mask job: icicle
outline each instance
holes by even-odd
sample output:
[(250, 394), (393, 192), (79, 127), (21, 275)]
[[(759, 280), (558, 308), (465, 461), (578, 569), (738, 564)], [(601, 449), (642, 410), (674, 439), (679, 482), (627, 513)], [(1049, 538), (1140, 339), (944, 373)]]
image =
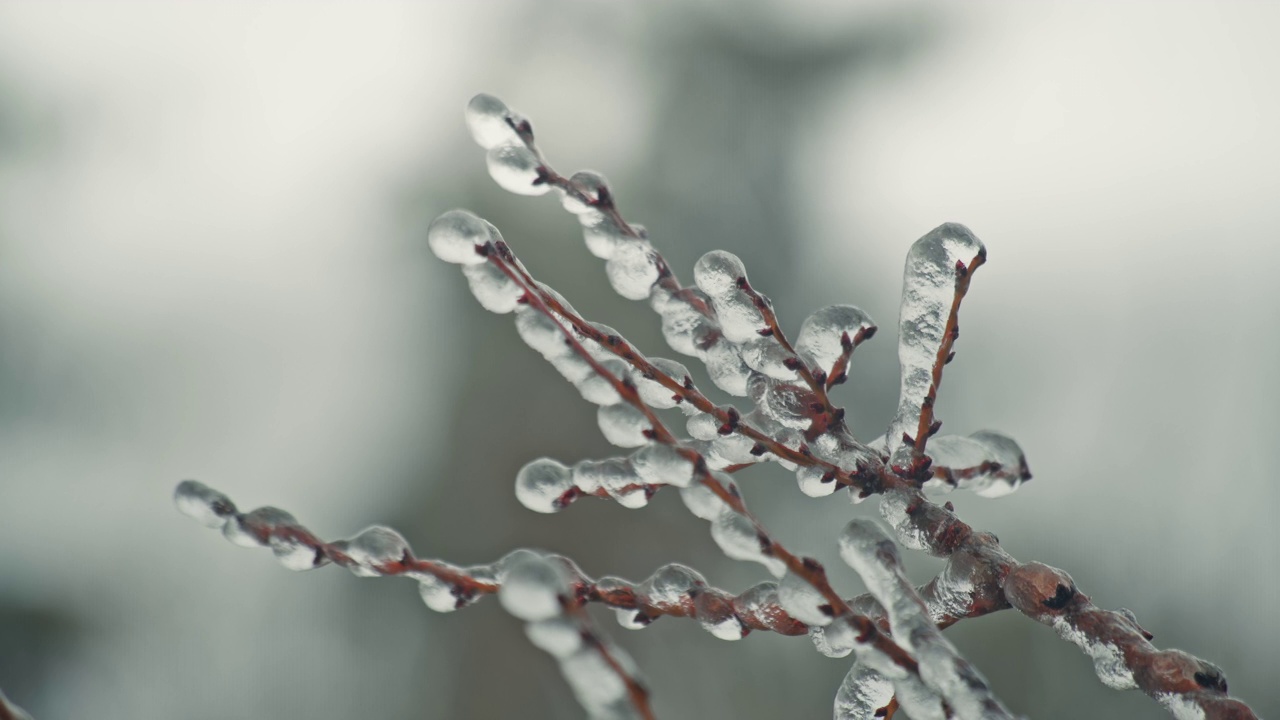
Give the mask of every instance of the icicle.
[(915, 440), (922, 411), (933, 384), (932, 373), (943, 343), (948, 319), (956, 299), (957, 277), (978, 258), (986, 254), (982, 244), (965, 226), (949, 223), (941, 226), (914, 243), (906, 259), (900, 315), (899, 359), (901, 368), (900, 406), (887, 434), (892, 465), (900, 467), (911, 467), (915, 458), (914, 449), (905, 437)]

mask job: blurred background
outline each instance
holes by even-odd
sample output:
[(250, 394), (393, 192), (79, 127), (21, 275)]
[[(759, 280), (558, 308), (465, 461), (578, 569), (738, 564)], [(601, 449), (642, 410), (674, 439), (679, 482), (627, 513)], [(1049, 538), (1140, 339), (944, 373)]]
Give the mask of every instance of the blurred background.
[[(334, 569), (293, 575), (264, 551), (239, 550), (176, 513), (170, 499), (175, 482), (191, 476), (224, 490), (243, 507), (280, 505), (328, 539), (380, 522), (401, 529), (421, 555), (477, 564), (522, 545), (571, 554), (588, 573), (642, 579), (664, 562), (687, 562), (735, 593), (765, 577), (761, 568), (728, 562), (672, 493), (639, 511), (586, 501), (557, 516), (537, 516), (514, 501), (512, 478), (528, 459), (613, 456), (595, 428), (594, 409), (517, 339), (508, 318), (486, 314), (468, 295), (463, 278), (428, 253), (424, 227), (441, 210), (465, 205), (496, 223), (536, 275), (655, 355), (668, 355), (648, 308), (616, 298), (558, 202), (509, 196), (489, 181), (461, 118), (468, 97), (490, 91), (530, 117), (551, 160), (564, 173), (588, 167), (609, 175), (626, 217), (644, 224), (683, 278), (705, 250), (737, 252), (792, 331), (817, 306), (852, 301), (878, 319), (883, 332), (857, 352), (850, 382), (838, 392), (860, 437), (880, 435), (897, 402), (895, 323), (902, 260), (911, 242), (944, 220), (967, 223), (991, 252), (964, 305), (963, 332), (938, 405), (949, 433), (999, 428), (1021, 441), (1037, 479), (1008, 499), (950, 496), (966, 521), (997, 533), (1012, 555), (1064, 567), (1101, 607), (1131, 607), (1161, 647), (1179, 647), (1222, 665), (1235, 693), (1266, 717), (1280, 715), (1277, 689), (1278, 445), (1280, 150), (1280, 5), (1261, 3), (969, 3), (805, 0), (704, 3), (511, 0), (507, 2), (334, 4), (6, 2), (0, 5), (0, 687), (39, 718), (433, 718), (580, 717), (557, 671), (492, 599), (451, 616), (428, 612), (408, 580), (364, 581)], [(604, 612), (598, 619), (646, 670), (661, 718), (824, 718), (850, 662), (821, 657), (806, 639), (758, 635), (728, 644), (679, 619), (625, 632)], [(1045, 627), (1002, 612), (947, 631), (1014, 710), (1037, 718), (1166, 717), (1147, 697), (1104, 689), (1084, 656)], [(837, 587), (851, 596), (863, 587), (834, 554), (838, 529), (874, 506), (803, 497), (785, 472), (770, 466), (743, 474), (747, 499), (784, 543), (825, 560)], [(911, 571), (925, 581), (939, 563), (911, 552)]]

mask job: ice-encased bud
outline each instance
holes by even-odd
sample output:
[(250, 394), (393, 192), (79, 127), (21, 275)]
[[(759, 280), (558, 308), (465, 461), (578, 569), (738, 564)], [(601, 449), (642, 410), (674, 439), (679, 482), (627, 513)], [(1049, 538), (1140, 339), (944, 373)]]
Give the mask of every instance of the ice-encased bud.
[(512, 193), (531, 196), (546, 194), (552, 186), (543, 180), (545, 170), (535, 152), (520, 142), (503, 144), (489, 149), (486, 155), (486, 163), (490, 175), (499, 186)]
[[(652, 408), (659, 409), (665, 409), (674, 407), (678, 404), (676, 395), (670, 388), (666, 387), (656, 380), (638, 375), (634, 378), (637, 390), (643, 402)], [(687, 368), (682, 364), (673, 360), (658, 357), (650, 359), (650, 363), (660, 372), (682, 385), (689, 375)]]
[(753, 371), (742, 361), (737, 347), (726, 339), (722, 339), (706, 349), (703, 359), (708, 373), (716, 386), (734, 396), (743, 397), (748, 396), (748, 381)]
[(272, 530), (280, 526), (295, 525), (297, 520), (289, 513), (276, 507), (264, 506), (242, 516), (231, 518), (223, 527), (223, 535), (234, 544), (246, 547), (256, 547), (267, 543)]
[(835, 658), (845, 657), (851, 654), (856, 644), (857, 633), (853, 629), (847, 618), (841, 618), (825, 626), (810, 626), (810, 638), (818, 651), (825, 656)]
[(709, 441), (719, 436), (718, 430), (721, 424), (716, 417), (708, 413), (699, 412), (688, 417), (686, 421), (686, 430), (693, 439)]
[(735, 255), (726, 251), (714, 250), (703, 255), (696, 263), (694, 269), (694, 281), (698, 288), (713, 298), (719, 298), (738, 289), (737, 284), (738, 279), (746, 277), (745, 267), (740, 259)]
[(641, 584), (639, 590), (651, 604), (660, 606), (677, 605), (690, 596), (690, 592), (706, 585), (705, 578), (698, 572), (682, 564), (672, 563), (663, 566)]
[(578, 651), (582, 646), (582, 633), (578, 623), (568, 617), (561, 616), (527, 624), (525, 630), (527, 636), (534, 645), (556, 658), (564, 658)]
[(874, 323), (863, 311), (853, 305), (831, 305), (820, 309), (809, 316), (802, 325), (795, 344), (796, 351), (809, 363), (825, 371), (830, 371), (844, 350), (843, 339), (846, 334), (851, 343), (860, 330), (866, 331), (874, 327)]
[(741, 344), (741, 357), (747, 366), (756, 371), (776, 380), (785, 381), (795, 381), (798, 376), (797, 370), (787, 366), (794, 356), (786, 351), (773, 336), (762, 337), (758, 335)]
[(643, 300), (648, 298), (652, 287), (659, 278), (660, 272), (650, 244), (642, 240), (627, 240), (616, 245), (611, 257), (607, 260), (605, 270), (610, 284), (619, 295), (629, 300)]
[[(719, 516), (722, 511), (728, 510), (728, 505), (705, 484), (698, 482), (680, 490), (682, 500), (691, 513), (702, 519), (710, 521)], [(729, 476), (717, 472), (714, 476), (721, 486), (731, 491), (735, 486)]]
[(768, 571), (776, 577), (781, 577), (786, 571), (786, 565), (780, 560), (765, 553), (765, 543), (751, 519), (734, 511), (726, 506), (712, 522), (711, 534), (713, 539), (728, 558), (757, 562), (765, 566)]
[(541, 458), (532, 461), (523, 466), (516, 475), (515, 492), (518, 501), (528, 509), (542, 513), (554, 513), (564, 508), (563, 501), (565, 494), (574, 488), (573, 480), (570, 469), (562, 463), (550, 458)]
[(972, 489), (977, 495), (992, 498), (1010, 494), (1031, 476), (1027, 469), (1025, 456), (1019, 445), (1012, 438), (990, 431), (980, 431), (971, 434), (970, 438), (985, 446), (992, 460), (1000, 465), (1003, 472), (1000, 477), (994, 478), (984, 488), (975, 483)]
[(925, 531), (911, 520), (908, 509), (916, 499), (916, 495), (910, 491), (899, 489), (891, 489), (884, 492), (879, 509), (882, 516), (892, 529), (902, 545), (915, 550), (928, 550), (930, 546), (929, 538)]
[(515, 325), (518, 334), (525, 343), (548, 359), (566, 356), (573, 353), (561, 325), (538, 308), (531, 305), (518, 305), (515, 314)]
[(622, 399), (610, 378), (621, 380), (627, 378), (630, 373), (630, 366), (620, 359), (615, 357), (609, 357), (599, 362), (608, 375), (602, 374), (594, 370), (582, 378), (576, 385), (580, 393), (585, 400), (596, 405), (610, 405), (620, 403)]
[(837, 488), (837, 483), (826, 467), (822, 466), (803, 466), (797, 468), (795, 472), (799, 489), (809, 497), (824, 497), (833, 493)]
[(896, 561), (899, 556), (897, 547), (889, 536), (873, 521), (865, 519), (854, 519), (847, 524), (839, 539), (839, 552), (842, 560), (857, 572), (874, 595), (885, 604), (885, 593), (884, 582), (877, 582), (889, 574), (884, 565), (886, 558)]
[(313, 547), (294, 537), (287, 537), (271, 536), (268, 541), (274, 555), (285, 568), (296, 571), (305, 571), (317, 567), (325, 562), (324, 556)]
[(829, 601), (811, 584), (795, 573), (787, 572), (778, 583), (777, 593), (780, 606), (790, 615), (810, 626), (826, 626), (833, 621), (832, 607)]
[(468, 264), (463, 266), (462, 271), (468, 282), (471, 292), (483, 308), (493, 313), (502, 314), (511, 312), (517, 307), (519, 299), (524, 295), (524, 290), (501, 270), (492, 264), (486, 262), (479, 264)]
[(723, 295), (711, 298), (724, 338), (735, 344), (742, 344), (761, 337), (760, 332), (767, 328), (763, 313), (746, 293), (735, 289)]
[[(599, 199), (600, 192), (603, 188), (607, 193), (608, 183), (605, 177), (599, 173), (588, 170), (584, 170), (571, 175), (570, 182), (583, 192), (592, 203)], [(584, 203), (572, 194), (566, 192), (562, 195), (561, 202), (565, 210), (576, 215), (580, 215), (596, 212), (594, 204)]]
[(425, 605), (431, 610), (442, 613), (454, 611), (459, 608), (460, 602), (453, 585), (431, 574), (425, 573), (415, 574), (419, 584), (419, 593)]
[(196, 520), (206, 527), (213, 528), (223, 527), (236, 511), (236, 506), (227, 496), (195, 480), (184, 480), (176, 486), (174, 493), (174, 502), (179, 511)]
[(673, 293), (659, 285), (653, 288), (650, 298), (652, 308), (662, 317), (662, 333), (669, 347), (681, 354), (700, 358), (704, 356), (703, 347), (718, 329), (716, 323), (697, 308), (691, 298), (706, 300), (705, 295), (696, 289), (686, 288), (678, 293)]
[(745, 637), (747, 629), (736, 616), (730, 615), (717, 621), (705, 620), (700, 620), (700, 624), (704, 630), (721, 640), (730, 641), (736, 641)]
[(561, 597), (568, 591), (568, 579), (564, 570), (556, 564), (534, 553), (530, 553), (517, 558), (506, 567), (499, 594), (499, 599), (504, 608), (514, 616), (527, 621), (540, 621), (559, 616), (562, 612)]
[(503, 101), (493, 96), (481, 93), (473, 97), (468, 103), (464, 115), (467, 126), (475, 142), (483, 148), (488, 149), (507, 143), (520, 142), (520, 138), (509, 119), (513, 115)]
[(842, 683), (836, 695), (833, 720), (874, 720), (881, 716), (877, 714), (880, 709), (886, 707), (894, 697), (895, 691), (893, 684), (881, 674), (858, 661), (852, 667)]
[(625, 448), (640, 447), (651, 441), (647, 434), (652, 431), (652, 425), (642, 412), (629, 404), (619, 402), (618, 404), (602, 406), (598, 409), (597, 418), (600, 429), (607, 441), (616, 446)]
[(619, 246), (632, 241), (621, 229), (613, 219), (602, 215), (598, 217), (585, 214), (579, 216), (582, 223), (584, 243), (591, 254), (606, 261), (613, 258)]
[(462, 209), (453, 209), (442, 214), (432, 221), (428, 229), (428, 244), (433, 253), (443, 261), (456, 264), (479, 264), (487, 261), (476, 249), (492, 241), (500, 240), (501, 236), (491, 224), (469, 211)]
[(693, 482), (694, 476), (693, 463), (675, 448), (667, 444), (652, 443), (642, 448), (631, 456), (631, 463), (642, 482), (652, 485), (668, 485), (681, 488), (687, 487)]
[(353, 574), (363, 577), (375, 577), (383, 574), (381, 568), (402, 561), (410, 551), (408, 542), (396, 530), (383, 526), (372, 526), (362, 531), (347, 542), (345, 552), (356, 564), (349, 567)]

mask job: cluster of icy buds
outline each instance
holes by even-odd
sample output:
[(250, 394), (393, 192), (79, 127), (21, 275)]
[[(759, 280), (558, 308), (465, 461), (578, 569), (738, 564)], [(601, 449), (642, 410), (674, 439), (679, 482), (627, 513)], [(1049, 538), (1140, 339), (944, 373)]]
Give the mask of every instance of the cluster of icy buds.
[[(1214, 666), (1177, 651), (1157, 651), (1128, 611), (1111, 613), (1094, 608), (1061, 571), (1014, 560), (991, 534), (975, 531), (923, 493), (964, 488), (989, 498), (1012, 492), (1031, 476), (1017, 443), (994, 432), (942, 437), (934, 407), (944, 368), (954, 356), (959, 306), (987, 250), (966, 227), (945, 223), (916, 242), (907, 256), (899, 324), (900, 402), (884, 436), (866, 443), (853, 438), (829, 392), (847, 378), (852, 353), (877, 330), (866, 314), (849, 304), (824, 307), (805, 320), (793, 344), (782, 331), (769, 299), (753, 287), (739, 258), (725, 251), (710, 251), (695, 264), (692, 287), (682, 286), (643, 228), (623, 220), (609, 185), (599, 173), (584, 171), (566, 177), (553, 170), (535, 144), (531, 123), (489, 95), (478, 95), (466, 108), (467, 123), (497, 184), (520, 195), (555, 193), (580, 224), (588, 251), (604, 260), (609, 283), (624, 298), (646, 302), (660, 316), (664, 338), (674, 352), (699, 360), (718, 389), (751, 402), (747, 412), (709, 400), (680, 361), (646, 356), (610, 327), (588, 321), (557, 292), (533, 278), (494, 226), (466, 210), (449, 210), (431, 224), (427, 241), (438, 258), (460, 266), (474, 296), (487, 311), (513, 315), (517, 333), (597, 407), (601, 433), (630, 455), (566, 464), (546, 457), (531, 461), (516, 475), (515, 494), (528, 509), (551, 514), (588, 495), (640, 509), (663, 487), (675, 487), (692, 514), (710, 523), (712, 539), (728, 557), (758, 562), (775, 578), (735, 595), (711, 586), (698, 571), (667, 564), (640, 584), (611, 577), (591, 579), (566, 558), (518, 550), (491, 565), (465, 567), (416, 558), (402, 537), (387, 528), (371, 528), (348, 540), (324, 543), (279, 509), (263, 508), (241, 515), (227, 497), (191, 480), (178, 486), (179, 508), (240, 544), (268, 546), (287, 567), (301, 571), (332, 562), (363, 576), (403, 575), (417, 580), (429, 608), (449, 612), (495, 592), (508, 612), (526, 621), (529, 639), (558, 660), (576, 695), (592, 717), (653, 717), (647, 690), (626, 655), (592, 627), (582, 608), (591, 601), (614, 607), (620, 625), (637, 630), (664, 616), (692, 618), (715, 637), (736, 641), (755, 629), (809, 637), (822, 654), (856, 660), (835, 698), (836, 719), (890, 717), (901, 707), (914, 718), (1012, 718), (981, 677), (941, 633), (957, 621), (1012, 607), (1053, 627), (1092, 656), (1102, 681), (1114, 688), (1140, 687), (1182, 718), (1254, 718), (1246, 705), (1226, 696), (1226, 681)], [(871, 593), (848, 600), (832, 587), (821, 564), (789, 550), (753, 516), (731, 474), (765, 460), (793, 471), (802, 492), (818, 498), (845, 486), (855, 502), (882, 494), (881, 513), (903, 545), (947, 558), (941, 574), (918, 589), (905, 580), (894, 541), (870, 520), (852, 520), (839, 540), (841, 558), (860, 574)], [(669, 425), (683, 414), (683, 434)]]

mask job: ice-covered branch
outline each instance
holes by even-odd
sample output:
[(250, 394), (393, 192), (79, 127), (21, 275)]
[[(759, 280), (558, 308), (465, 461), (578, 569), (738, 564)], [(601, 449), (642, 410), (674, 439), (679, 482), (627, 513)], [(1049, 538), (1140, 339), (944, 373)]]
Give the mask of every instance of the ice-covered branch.
[(1033, 561), (1010, 570), (1004, 582), (1005, 595), (1015, 608), (1032, 619), (1054, 628), (1062, 638), (1080, 647), (1093, 661), (1096, 674), (1103, 683), (1114, 689), (1139, 689), (1162, 704), (1179, 720), (1240, 720), (1257, 717), (1241, 700), (1227, 696), (1227, 681), (1221, 668), (1177, 649), (1158, 650), (1150, 642), (1153, 636), (1138, 625), (1136, 618), (1129, 610), (1111, 611), (1098, 608), (1079, 590), (1066, 572)]
[(1033, 619), (1054, 627), (1061, 637), (1081, 647), (1092, 659), (1101, 682), (1115, 689), (1140, 689), (1163, 704), (1175, 717), (1208, 720), (1256, 717), (1243, 702), (1226, 696), (1226, 680), (1216, 666), (1177, 650), (1158, 650), (1150, 644), (1151, 637), (1128, 611), (1107, 611), (1096, 608), (1063, 571), (1037, 563), (1021, 564), (1002, 549), (994, 535), (976, 531), (954, 515), (950, 507), (929, 503), (919, 491), (896, 491), (886, 493), (881, 502), (881, 514), (893, 526), (901, 544), (948, 559), (943, 571), (926, 588), (930, 613), (940, 626), (1013, 606)]
[(947, 222), (914, 243), (905, 262), (900, 318), (899, 359), (901, 367), (901, 385), (898, 411), (886, 434), (891, 467), (897, 475), (924, 482), (930, 463), (924, 453), (928, 438), (936, 433), (942, 424), (934, 419), (934, 406), (944, 367), (953, 357), (953, 345), (959, 334), (958, 311), (973, 274), (986, 258), (986, 248), (966, 227)]
[[(870, 643), (901, 666), (914, 670), (914, 661), (881, 632), (870, 619), (854, 613), (830, 585), (821, 564), (788, 551), (751, 514), (729, 476), (711, 469), (718, 459), (720, 467), (741, 459), (716, 439), (703, 446), (679, 442), (647, 404), (634, 383), (624, 373), (629, 369), (653, 367), (635, 350), (625, 353), (631, 361), (623, 368), (607, 368), (571, 329), (582, 325), (601, 331), (582, 320), (561, 297), (546, 302), (539, 290), (552, 294), (525, 271), (495, 227), (464, 211), (452, 211), (435, 220), (429, 232), (430, 245), (440, 258), (467, 267), (490, 261), (513, 285), (507, 296), (517, 300), (500, 305), (499, 309), (514, 309), (521, 337), (573, 381), (588, 400), (601, 403), (600, 425), (605, 437), (618, 446), (635, 447), (652, 443), (665, 445), (686, 459), (693, 470), (669, 457), (652, 466), (669, 470), (672, 476), (664, 479), (657, 472), (647, 481), (631, 457), (569, 468), (543, 460), (521, 472), (519, 495), (533, 508), (545, 512), (560, 510), (578, 496), (605, 494), (631, 507), (643, 506), (656, 487), (666, 484), (681, 487), (681, 494), (692, 513), (711, 522), (711, 535), (725, 554), (735, 559), (757, 561), (783, 580), (783, 585), (805, 583), (820, 601), (821, 612), (801, 618), (805, 623), (827, 625), (835, 618), (857, 631), (860, 642)], [(602, 342), (592, 339), (594, 347), (607, 352), (629, 344), (612, 332)], [(726, 426), (717, 429), (718, 436), (731, 436), (739, 419), (735, 411), (726, 411)], [(845, 458), (860, 451), (849, 439), (841, 449)], [(828, 434), (821, 437), (839, 443), (842, 438)], [(716, 272), (701, 265), (704, 278)], [(835, 445), (828, 452), (840, 458)]]
[(961, 657), (953, 645), (942, 635), (930, 610), (905, 576), (895, 543), (871, 521), (858, 519), (849, 522), (840, 538), (841, 558), (859, 573), (871, 592), (886, 610), (893, 636), (914, 656), (919, 666), (920, 678), (963, 720), (1012, 720), (1012, 716), (993, 694), (980, 673)]
[[(386, 527), (371, 527), (351, 539), (324, 542), (283, 510), (266, 506), (243, 514), (226, 495), (190, 479), (178, 485), (174, 500), (180, 510), (205, 526), (221, 530), (226, 538), (237, 545), (269, 547), (284, 567), (294, 570), (308, 570), (332, 563), (348, 569), (358, 576), (402, 576), (418, 581), (425, 605), (438, 612), (450, 612), (470, 605), (483, 596), (498, 593), (511, 564), (531, 552), (518, 549), (491, 564), (462, 567), (446, 561), (416, 557), (402, 536)], [(737, 595), (708, 584), (699, 572), (679, 564), (664, 565), (639, 584), (608, 575), (595, 580), (581, 571), (571, 559), (556, 555), (545, 556), (563, 568), (571, 587), (570, 597), (578, 604), (599, 603), (616, 610), (620, 625), (633, 629), (644, 627), (661, 617), (684, 617), (696, 620), (710, 633), (723, 639), (739, 639), (754, 629), (788, 635), (804, 635), (809, 628), (789, 614), (778, 604), (776, 583), (761, 583)], [(732, 632), (725, 630), (732, 623)]]

